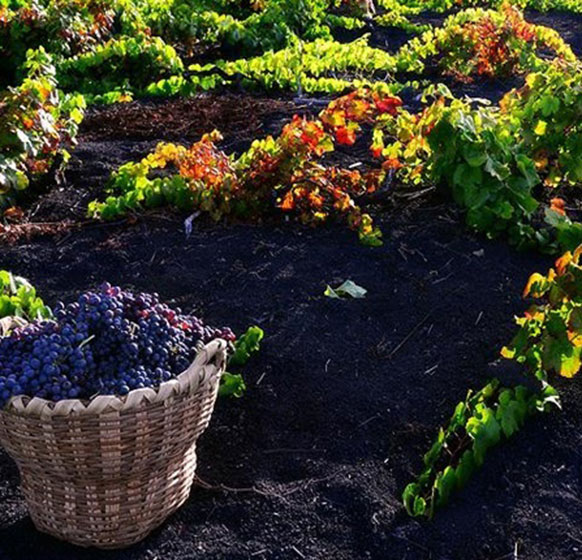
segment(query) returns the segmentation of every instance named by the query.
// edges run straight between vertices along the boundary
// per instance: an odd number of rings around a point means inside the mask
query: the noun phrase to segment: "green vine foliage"
[[[43,319],[52,317],[52,312],[37,295],[36,290],[26,279],[16,276],[5,270],[0,270],[0,318],[13,317],[18,317],[26,320]]]
[[[229,365],[234,366],[242,366],[248,361],[252,354],[258,352],[260,348],[260,344],[264,337],[264,332],[259,326],[251,326],[242,336],[238,337],[235,343],[235,349],[229,360]]]
[[[374,123],[372,151],[393,168],[396,178],[403,183],[415,186],[435,184],[448,192],[466,213],[467,223],[473,228],[491,237],[503,234],[518,248],[536,248],[553,254],[562,250],[572,250],[582,242],[582,224],[570,216],[560,195],[574,197],[582,182],[582,69],[579,64],[557,60],[548,64],[544,71],[527,74],[524,87],[510,91],[497,106],[471,101],[457,99],[442,85],[427,88],[423,97],[423,108],[415,114],[401,109],[396,116],[383,115]]]
[[[398,71],[415,72],[422,72],[427,64],[436,64],[443,72],[463,81],[469,81],[478,74],[493,77],[535,71],[545,68],[548,62],[546,57],[539,56],[540,49],[544,49],[547,53],[555,58],[573,63],[578,60],[569,46],[554,29],[528,23],[519,9],[507,3],[503,3],[498,9],[469,8],[449,16],[441,27],[428,29],[421,36],[413,38],[400,49],[396,55]]]
[[[183,71],[183,64],[175,49],[160,38],[140,34],[135,36],[112,39],[89,52],[65,59],[58,65],[58,80],[61,87],[67,90],[75,90],[83,93],[102,94],[115,90],[129,91],[133,90],[140,91],[155,79],[166,77]]]
[[[229,358],[228,365],[229,369],[233,367],[237,368],[245,365],[253,354],[257,353],[260,349],[260,344],[264,336],[264,332],[259,326],[250,326],[244,334],[237,338],[234,344],[234,350]],[[234,374],[226,371],[221,379],[219,391],[219,396],[241,397],[246,390],[246,385],[241,374]]]
[[[548,374],[553,373],[563,377],[570,378],[576,375],[582,366],[582,265],[580,261],[582,250],[582,245],[573,252],[568,251],[557,260],[555,267],[550,269],[546,275],[536,273],[531,276],[524,291],[524,295],[534,298],[535,302],[522,317],[515,319],[519,329],[512,342],[502,349],[502,353],[504,357],[525,365],[529,372],[544,383],[548,381]]]
[[[168,41],[194,44],[198,42],[205,44],[217,44],[227,51],[236,51],[238,55],[256,54],[271,49],[279,49],[287,45],[292,36],[300,36],[307,40],[324,37],[331,38],[330,29],[325,20],[330,6],[329,0],[269,0],[255,10],[242,10],[234,3],[215,3],[200,1],[196,2],[178,0],[171,2],[142,2],[143,21],[157,34]]]
[[[444,13],[456,8],[459,9],[486,7],[492,8],[497,7],[508,1],[506,0],[378,0],[378,5],[388,9],[399,8],[410,14],[415,14],[425,11],[430,11],[440,13]],[[560,10],[580,13],[582,8],[576,0],[514,0],[510,3],[521,8],[529,8],[541,11]]]
[[[540,170],[545,176],[546,186],[555,187],[563,180],[572,186],[582,181],[582,71],[579,64],[557,63],[548,66],[543,72],[533,73],[528,76],[524,87],[506,96],[501,104],[502,112],[506,117],[507,126],[522,133],[520,149],[532,153]]]
[[[368,34],[350,43],[341,43],[328,39],[320,39],[310,42],[295,39],[286,47],[278,51],[269,51],[257,57],[227,62],[222,61],[200,68],[197,64],[190,67],[191,75],[203,76],[218,70],[230,79],[241,79],[246,87],[260,87],[264,89],[300,89],[309,93],[321,91],[339,92],[349,86],[360,87],[369,83],[365,76],[376,75],[385,80],[399,72],[422,74],[429,59],[435,58],[444,70],[462,79],[470,79],[479,73],[501,74],[536,70],[547,66],[547,61],[536,54],[541,47],[552,49],[560,60],[574,62],[576,57],[555,31],[548,28],[527,23],[518,10],[505,6],[500,10],[466,10],[447,18],[442,28],[428,30],[420,37],[413,39],[392,55],[368,45]],[[478,50],[479,42],[488,40],[491,46],[482,52]],[[497,61],[492,61],[492,53],[502,53]]]
[[[411,34],[417,34],[430,31],[432,26],[414,23],[411,18],[425,11],[443,13],[459,9],[464,10],[468,8],[498,8],[505,4],[510,4],[522,9],[528,8],[543,12],[551,10],[558,10],[577,13],[582,13],[582,7],[577,0],[513,0],[509,2],[505,0],[377,0],[376,4],[381,11],[374,19],[375,23],[383,26],[400,28]]]
[[[506,230],[511,241],[519,247],[538,247],[548,251],[572,250],[582,241],[582,226],[569,218],[565,211],[555,212],[552,208],[557,189],[580,185],[582,181],[582,147],[580,123],[582,112],[582,72],[578,66],[557,63],[549,66],[544,72],[528,74],[525,87],[511,92],[500,102],[500,109],[451,108],[446,110],[428,138],[432,152],[430,166],[435,180],[448,183],[455,198],[467,211],[467,221],[472,227],[494,236]]]
[[[523,386],[512,388],[502,387],[498,380],[494,380],[475,393],[469,392],[465,400],[459,403],[447,425],[440,429],[436,440],[423,458],[424,468],[417,480],[407,485],[402,496],[404,505],[409,515],[418,517],[422,516],[432,519],[437,509],[446,505],[454,493],[463,488],[478,469],[483,466],[486,456],[490,449],[514,435],[524,424],[528,417],[540,411],[544,411],[557,402],[557,396],[553,388],[546,386],[541,393],[533,392]]]
[[[42,0],[13,2],[6,0],[0,3],[0,54],[3,58],[3,66],[0,72],[0,81],[13,84],[23,79],[22,66],[28,50],[42,47],[54,57],[59,59],[76,55],[88,51],[111,38],[116,28],[125,29],[125,22],[131,13],[134,20],[137,14],[131,0]],[[136,31],[136,25],[128,25],[127,30]]]
[[[307,93],[326,92],[330,93],[341,92],[351,87],[362,87],[373,82],[367,77],[376,72],[383,72],[385,76],[396,68],[395,58],[384,51],[368,46],[368,34],[361,38],[351,43],[339,43],[333,40],[321,39],[311,42],[297,41],[287,48],[274,52],[268,52],[261,56],[249,59],[242,59],[230,62],[217,62],[215,66],[228,76],[241,77],[243,85],[252,88],[291,90],[299,90]],[[349,79],[340,77],[349,73]]]
[[[536,392],[524,387],[504,388],[495,380],[475,394],[469,393],[466,399],[458,404],[449,423],[441,429],[435,442],[424,458],[424,469],[418,479],[407,486],[403,494],[403,501],[409,515],[432,518],[437,508],[446,504],[453,492],[463,487],[473,472],[483,464],[486,453],[493,446],[510,437],[523,426],[527,418],[533,414],[561,406],[558,392],[550,383],[555,376],[571,378],[577,375],[582,367],[582,245],[563,254],[546,274],[534,273],[529,279],[523,293],[524,297],[533,298],[534,302],[523,316],[515,319],[518,329],[511,342],[501,349],[501,354],[504,358],[515,361],[525,368],[526,373],[537,380],[540,388]]]
[[[435,180],[447,182],[456,201],[467,210],[467,223],[478,230],[494,236],[531,216],[539,206],[531,190],[540,182],[533,160],[521,151],[511,135],[500,129],[498,121],[489,118],[486,112],[467,110],[463,108],[450,108],[445,111],[428,138],[433,157],[432,162],[432,173]]]

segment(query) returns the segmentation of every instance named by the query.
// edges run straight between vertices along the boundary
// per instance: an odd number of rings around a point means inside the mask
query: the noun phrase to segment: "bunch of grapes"
[[[206,325],[197,317],[185,314],[160,302],[158,294],[132,293],[106,283],[98,291],[83,293],[76,302],[65,305],[59,301],[54,310],[55,320],[34,322],[13,331],[10,335],[0,339],[0,408],[11,397],[17,395],[36,396],[54,401],[73,398],[89,399],[99,395],[124,395],[133,389],[157,386],[185,370],[194,358],[198,346],[217,338],[234,341],[235,337],[229,328],[217,329]]]

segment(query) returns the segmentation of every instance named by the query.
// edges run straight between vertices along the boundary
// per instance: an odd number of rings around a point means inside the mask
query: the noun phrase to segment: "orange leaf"
[[[340,127],[336,132],[336,138],[338,143],[346,145],[353,145],[356,140],[356,136],[354,131],[349,129],[345,127]]]
[[[295,203],[293,195],[291,191],[290,191],[286,193],[284,198],[281,204],[280,203],[280,208],[285,211],[290,211],[294,209],[295,207]]]
[[[381,167],[385,170],[395,170],[399,169],[403,166],[401,162],[396,158],[390,158],[386,160],[385,160]]]
[[[566,215],[565,208],[565,202],[563,199],[559,198],[552,198],[550,202],[551,202],[551,207],[550,205],[551,210],[552,210],[562,215]]]
[[[569,251],[563,255],[556,261],[555,265],[558,275],[563,275],[565,272],[567,267],[571,262],[573,257],[572,253]]]
[[[24,213],[23,210],[19,207],[14,207],[14,206],[9,208],[4,211],[4,217],[10,219],[19,221],[20,220],[24,217]]]

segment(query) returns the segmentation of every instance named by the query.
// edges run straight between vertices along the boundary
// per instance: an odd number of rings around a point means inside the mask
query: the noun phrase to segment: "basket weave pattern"
[[[196,469],[196,441],[209,424],[226,358],[226,342],[217,339],[202,349],[188,370],[155,389],[136,389],[124,397],[100,396],[87,403],[76,399],[52,403],[40,398],[14,397],[0,413],[0,442],[19,467],[22,487],[31,517],[38,529],[78,545],[117,548],[128,546],[142,539],[180,506],[188,497]]]

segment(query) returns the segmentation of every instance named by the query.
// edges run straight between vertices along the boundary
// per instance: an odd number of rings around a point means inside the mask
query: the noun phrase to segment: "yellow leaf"
[[[539,136],[543,136],[545,133],[547,128],[547,124],[544,120],[540,120],[534,129],[534,133]]]
[[[503,347],[500,353],[502,357],[509,359],[513,359],[515,355],[515,350],[511,349],[507,347]]]
[[[539,294],[531,291],[534,284],[544,282],[545,277],[539,273],[536,272],[531,275],[529,279],[523,292],[523,297],[526,297],[531,294],[534,297],[539,297]]]
[[[582,347],[582,333],[576,331],[568,330],[567,335],[570,342],[575,348],[579,348]]]
[[[580,357],[580,347],[574,348],[571,356],[565,357],[562,358],[558,372],[562,376],[567,378],[571,378],[575,376],[578,372],[582,364]]]

